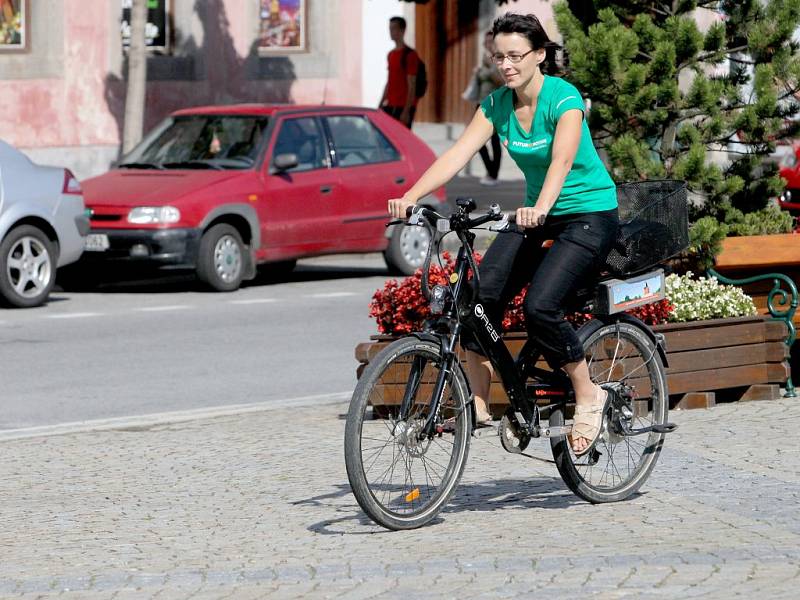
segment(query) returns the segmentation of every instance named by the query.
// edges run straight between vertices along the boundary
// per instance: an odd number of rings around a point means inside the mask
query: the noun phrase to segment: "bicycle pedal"
[[[652,425],[652,431],[662,434],[674,432],[677,429],[678,425],[674,423],[666,423],[662,424]]]
[[[540,428],[539,435],[535,437],[550,438],[564,436],[570,434],[572,430],[572,425],[566,425],[564,426],[552,427],[546,426]]]

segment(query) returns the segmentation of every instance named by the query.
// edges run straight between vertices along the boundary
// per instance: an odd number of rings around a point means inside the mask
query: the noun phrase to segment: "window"
[[[339,166],[346,167],[400,159],[397,151],[385,137],[365,118],[361,116],[333,116],[327,118]]]
[[[400,154],[396,149],[380,130],[375,127],[375,132],[378,140],[378,144],[383,155],[383,159],[386,161],[393,161],[400,160]]]
[[[25,50],[28,45],[28,39],[26,6],[27,0],[0,0],[0,50]]]
[[[260,54],[285,54],[289,52],[306,51],[306,0],[259,0],[260,6],[260,28],[257,46]]]
[[[170,19],[169,0],[148,0],[147,7],[147,18],[145,28],[145,42],[148,50],[166,53],[169,49],[170,34],[169,27]],[[123,48],[128,49],[130,45],[132,0],[121,0],[121,16],[120,27]]]
[[[273,153],[273,157],[283,154],[291,153],[297,155],[298,165],[289,171],[303,171],[327,167],[328,163],[328,156],[325,142],[316,119],[312,117],[304,117],[285,120],[281,126]]]
[[[257,159],[263,133],[269,120],[266,116],[210,115],[187,115],[168,119],[166,123],[152,135],[147,138],[125,158],[125,162],[147,163],[165,168],[186,168],[190,162],[192,168],[247,168],[254,166]]]

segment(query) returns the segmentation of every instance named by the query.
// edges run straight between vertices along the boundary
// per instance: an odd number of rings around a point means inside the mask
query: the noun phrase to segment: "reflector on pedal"
[[[410,503],[419,498],[420,494],[420,492],[419,488],[415,488],[415,489],[408,493],[405,497],[405,501]]]
[[[597,294],[593,312],[600,314],[612,314],[659,301],[665,298],[665,277],[662,269],[658,269],[629,279],[611,279],[600,282],[597,288]]]

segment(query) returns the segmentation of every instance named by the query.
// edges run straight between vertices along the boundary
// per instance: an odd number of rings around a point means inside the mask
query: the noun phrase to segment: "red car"
[[[382,251],[391,270],[409,274],[422,264],[431,233],[423,227],[387,227],[387,199],[401,196],[436,158],[420,139],[380,110],[346,107],[267,105],[238,105],[180,110],[167,118],[110,172],[82,182],[86,206],[91,210],[91,230],[86,243],[85,260],[147,262],[167,268],[193,268],[201,280],[217,291],[236,290],[244,279],[255,277],[257,265],[270,263],[277,268],[293,267],[298,258],[325,254]],[[444,188],[422,200],[435,210],[448,210]]]
[[[780,163],[779,175],[788,182],[785,190],[778,200],[778,205],[782,208],[788,211],[794,216],[800,216],[800,144],[795,144],[790,153],[784,155]]]

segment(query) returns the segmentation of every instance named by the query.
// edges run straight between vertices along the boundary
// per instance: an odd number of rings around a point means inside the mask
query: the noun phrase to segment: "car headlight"
[[[796,168],[797,162],[797,157],[795,152],[790,152],[782,157],[780,161],[780,167],[792,169]]]
[[[128,222],[135,224],[166,224],[175,223],[180,220],[180,212],[178,208],[171,206],[163,206],[159,207],[135,207],[129,213],[127,218]]]

